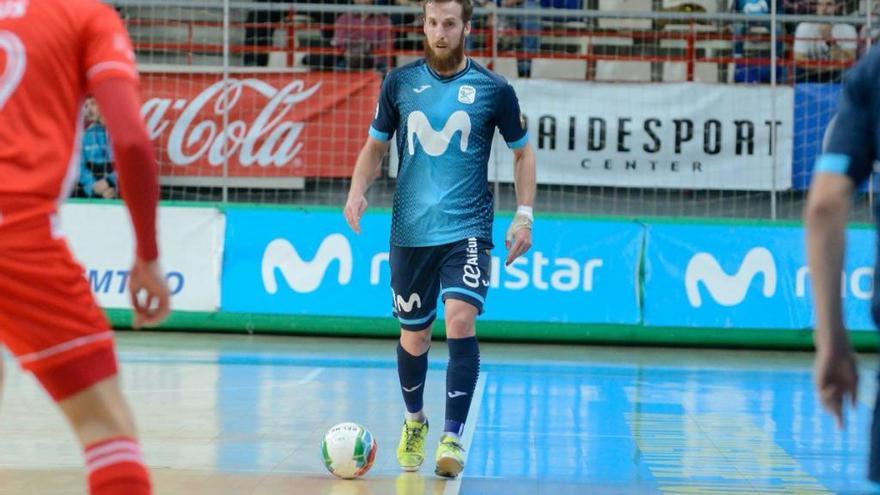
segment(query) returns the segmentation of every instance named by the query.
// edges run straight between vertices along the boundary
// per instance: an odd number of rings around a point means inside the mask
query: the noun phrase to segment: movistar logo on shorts
[[[467,150],[469,137],[471,130],[471,121],[467,112],[460,110],[453,113],[446,122],[442,130],[436,132],[425,114],[420,111],[412,111],[407,118],[407,132],[408,151],[410,155],[415,155],[415,136],[424,152],[435,157],[443,155],[447,151],[451,138],[460,131],[460,150],[463,152]]]
[[[737,272],[729,276],[722,268],[714,256],[708,253],[702,252],[698,253],[692,257],[687,266],[685,274],[685,283],[688,300],[693,307],[700,307],[702,303],[702,295],[699,287],[701,283],[716,302],[723,306],[734,306],[743,302],[746,297],[750,285],[755,276],[763,274],[763,284],[762,293],[764,297],[769,298],[775,294],[777,283],[777,270],[775,261],[770,251],[762,247],[757,247],[750,250],[743,259]]]
[[[395,310],[399,313],[408,313],[414,309],[420,309],[422,306],[422,302],[418,293],[411,293],[408,298],[404,299],[401,295],[396,294],[392,288],[392,296]]]
[[[323,240],[311,261],[304,260],[290,242],[284,238],[275,239],[268,244],[264,252],[262,262],[262,277],[264,288],[268,294],[277,294],[278,288],[275,271],[278,269],[289,287],[295,292],[304,293],[309,293],[318,289],[322,283],[328,268],[334,261],[338,262],[338,283],[345,286],[351,281],[353,263],[351,246],[345,236],[336,233],[328,236]]]

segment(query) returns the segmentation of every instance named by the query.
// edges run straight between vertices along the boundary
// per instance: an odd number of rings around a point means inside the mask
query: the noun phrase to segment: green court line
[[[478,320],[477,331],[481,340],[490,341],[597,344],[604,345],[632,345],[684,347],[807,350],[813,349],[812,330],[648,327],[637,325],[603,325],[483,321]],[[173,330],[302,335],[312,336],[393,338],[399,336],[399,326],[393,318],[373,318],[271,315],[235,313],[211,313],[173,311],[169,319],[159,330]],[[854,331],[849,334],[853,344],[859,351],[876,352],[880,343],[876,331]],[[106,310],[115,328],[130,328],[131,314],[130,310]],[[445,334],[443,321],[436,321],[434,335],[442,338]]]

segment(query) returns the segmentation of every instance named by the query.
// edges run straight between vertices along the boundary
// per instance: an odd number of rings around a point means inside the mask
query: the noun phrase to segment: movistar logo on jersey
[[[275,270],[279,269],[288,286],[295,292],[304,293],[309,293],[318,289],[322,283],[329,266],[334,262],[338,262],[338,275],[337,280],[340,285],[346,285],[351,281],[353,260],[351,247],[346,237],[337,233],[328,236],[323,240],[311,261],[304,260],[290,242],[284,238],[275,239],[268,244],[264,252],[262,262],[262,282],[267,293],[275,295],[278,291]]]
[[[777,284],[777,270],[775,261],[770,251],[763,247],[757,247],[750,250],[743,259],[737,272],[729,276],[722,268],[715,257],[705,252],[698,253],[692,257],[687,266],[685,274],[685,284],[688,299],[692,307],[700,307],[702,303],[700,284],[704,286],[712,298],[719,304],[723,306],[734,306],[743,302],[753,279],[758,275],[763,275],[762,293],[767,299],[775,295]]]
[[[435,130],[424,113],[420,111],[414,111],[409,114],[407,120],[407,135],[408,151],[410,155],[415,155],[415,140],[416,136],[424,152],[431,156],[438,157],[445,153],[453,136],[460,131],[460,150],[463,152],[467,150],[469,138],[471,131],[471,121],[467,112],[460,110],[453,113],[446,122],[440,131]]]

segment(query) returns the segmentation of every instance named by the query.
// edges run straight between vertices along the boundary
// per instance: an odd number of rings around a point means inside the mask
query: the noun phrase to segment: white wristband
[[[520,214],[525,216],[531,220],[533,220],[533,208],[534,207],[530,206],[521,205],[517,207],[516,214]]]

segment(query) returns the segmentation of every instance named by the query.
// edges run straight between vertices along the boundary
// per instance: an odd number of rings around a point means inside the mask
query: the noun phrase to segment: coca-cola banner
[[[374,71],[351,73],[268,73],[234,74],[225,80],[218,74],[173,74],[151,73],[141,74],[145,102],[142,109],[150,135],[159,148],[160,174],[164,177],[191,177],[206,178],[223,176],[224,158],[228,157],[228,178],[339,177],[350,176],[358,153],[366,137],[378,96],[380,80]]]

